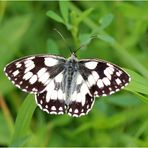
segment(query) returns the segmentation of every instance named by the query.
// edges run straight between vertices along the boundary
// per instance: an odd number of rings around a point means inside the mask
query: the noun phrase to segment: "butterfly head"
[[[77,61],[77,57],[75,52],[72,52],[72,53],[69,59],[72,60]]]

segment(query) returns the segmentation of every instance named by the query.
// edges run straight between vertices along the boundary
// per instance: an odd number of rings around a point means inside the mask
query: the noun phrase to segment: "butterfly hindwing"
[[[81,102],[74,101],[70,103],[68,108],[67,111],[68,115],[75,117],[78,117],[88,114],[88,112],[92,109],[95,99],[94,101],[94,97],[93,97],[88,94],[85,96],[85,100],[86,100],[84,105],[83,106]]]
[[[80,73],[78,73],[75,84],[76,84],[73,91],[72,92],[70,99],[70,102],[68,107],[67,110],[68,115],[72,116],[77,117],[87,114],[91,109],[93,105],[95,100],[94,99],[94,98],[91,93],[85,81]]]
[[[113,64],[103,61],[99,60],[88,59],[84,60],[80,60],[79,62],[80,68],[80,72],[82,76],[86,82],[88,87],[89,87],[91,94],[95,96],[105,96],[110,95],[124,88],[129,83],[130,79],[131,79],[127,73],[117,66]]]
[[[41,110],[45,111],[50,114],[64,114],[65,112],[65,107],[66,109],[65,105],[65,101],[63,100],[61,100],[57,99],[59,98],[53,99],[48,96],[48,92],[46,91],[42,92],[44,93],[36,94],[35,96],[37,105],[39,106]],[[58,93],[57,91],[53,93]]]
[[[48,55],[41,55],[39,56],[33,56],[27,57],[14,61],[6,66],[4,70],[9,79],[11,80],[13,84],[24,91],[34,93],[38,93],[42,91],[47,85],[49,80],[50,79],[55,76],[60,72],[62,71],[64,67],[63,67],[65,60],[64,58],[56,56]]]

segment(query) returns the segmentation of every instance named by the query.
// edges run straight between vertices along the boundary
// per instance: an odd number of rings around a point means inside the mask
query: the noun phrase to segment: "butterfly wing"
[[[79,72],[77,76],[76,83],[75,87],[71,96],[69,105],[67,109],[67,111],[68,115],[76,117],[79,117],[88,113],[92,108],[95,100],[94,97],[97,97],[110,95],[124,88],[129,83],[130,79],[131,79],[127,73],[117,66],[113,64],[109,63],[105,61],[92,59],[87,59],[83,60],[79,60]]]
[[[50,55],[38,55],[36,56],[31,56],[16,60],[9,64],[4,68],[5,73],[15,86],[16,86],[24,91],[32,93],[36,93],[35,94],[43,91],[46,87],[52,78],[54,77],[64,69],[64,67],[65,59],[62,57]]]
[[[59,92],[57,91],[51,92],[55,94],[51,94],[51,95],[55,95],[51,98],[52,97],[47,95],[49,95],[49,92],[45,91],[43,93],[37,94],[35,96],[36,101],[37,105],[41,108],[40,109],[48,113],[49,114],[64,114],[66,111],[66,107],[65,103],[64,98],[61,98],[63,96],[59,97],[63,100],[58,99],[60,98],[58,97],[57,99],[56,95],[57,96]]]
[[[127,86],[129,82],[131,79],[129,75],[123,70],[117,66],[108,62],[101,60],[90,59],[86,59],[84,60],[80,60],[79,62],[80,72],[84,80],[85,80],[90,91],[93,96],[105,96],[110,95],[122,89],[126,86]]]
[[[63,71],[60,73],[51,80],[48,84],[44,90],[44,92],[36,94],[35,96],[37,105],[44,111],[45,111],[50,114],[64,114],[66,111],[67,105],[65,103],[66,99],[65,101],[65,94],[64,89],[63,78],[64,76]]]
[[[90,111],[93,106],[95,99],[94,101],[94,97],[91,93],[88,86],[87,87],[86,81],[85,81],[80,73],[78,73],[78,75],[75,83],[76,83],[75,87],[71,96],[69,106],[68,105],[67,111],[68,115],[76,117],[79,117],[86,114]]]

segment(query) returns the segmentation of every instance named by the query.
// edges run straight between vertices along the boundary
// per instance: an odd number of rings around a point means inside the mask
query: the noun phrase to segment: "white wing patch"
[[[50,102],[49,101],[51,98],[52,93],[55,87],[54,82],[52,79],[45,89],[47,92],[45,100],[46,98],[46,102]]]
[[[90,74],[88,77],[89,88],[90,87],[92,86],[95,85],[96,82],[95,81],[92,75]]]
[[[58,60],[53,58],[45,58],[44,60],[46,61],[44,61],[46,66],[50,66],[48,67],[54,66],[58,64]]]
[[[23,77],[24,80],[26,80],[30,79],[33,75],[33,73],[31,72],[27,72]]]
[[[29,79],[30,84],[34,84],[37,80],[37,75],[33,75],[30,79],[30,81]]]
[[[89,61],[91,62],[87,62],[85,63],[85,67],[88,67],[86,68],[93,70],[91,69],[95,69],[98,63],[99,62],[93,61]]]
[[[81,84],[83,80],[82,76],[79,74],[78,74],[76,82],[77,85]]]
[[[17,70],[12,73],[15,78],[19,73],[19,70]]]
[[[97,81],[99,78],[99,76],[97,72],[96,71],[92,71],[92,75],[95,81]]]
[[[115,80],[118,85],[122,83],[120,79],[118,78]]]
[[[55,81],[58,82],[62,82],[63,78],[63,73],[58,74],[55,78]]]
[[[101,79],[100,78],[97,82],[97,84],[99,88],[103,88],[104,86],[104,85]]]
[[[46,83],[50,78],[50,76],[48,72],[46,72],[39,77],[38,81],[44,83],[42,84],[46,85]]]
[[[24,63],[26,68],[24,73],[26,73],[30,71],[35,68],[35,65],[33,61],[29,60],[30,61],[25,61]]]
[[[39,78],[48,70],[45,68],[41,68],[37,73],[37,74]]]
[[[105,76],[102,80],[105,85],[108,86],[111,84],[108,78],[106,77]]]

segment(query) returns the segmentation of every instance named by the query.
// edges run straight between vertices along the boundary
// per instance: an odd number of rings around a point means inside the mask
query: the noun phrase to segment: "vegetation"
[[[14,2],[0,1],[0,90],[0,146],[136,146],[148,146],[148,83],[148,8],[148,3],[139,1],[134,2],[74,2],[68,1],[62,2]],[[15,59],[25,56],[35,54],[54,54],[69,57],[70,53],[66,44],[58,34],[54,30],[54,28],[58,29],[63,35],[67,43],[72,49],[76,49],[82,45],[86,45],[77,52],[78,58],[101,58],[112,62],[124,68],[131,76],[132,80],[129,86],[120,92],[107,97],[96,98],[96,101],[92,110],[88,115],[80,118],[73,118],[66,115],[58,115],[60,116],[50,115],[41,111],[35,104],[34,96],[23,92],[15,87],[11,83],[6,77],[3,71],[3,67],[8,63]]]

